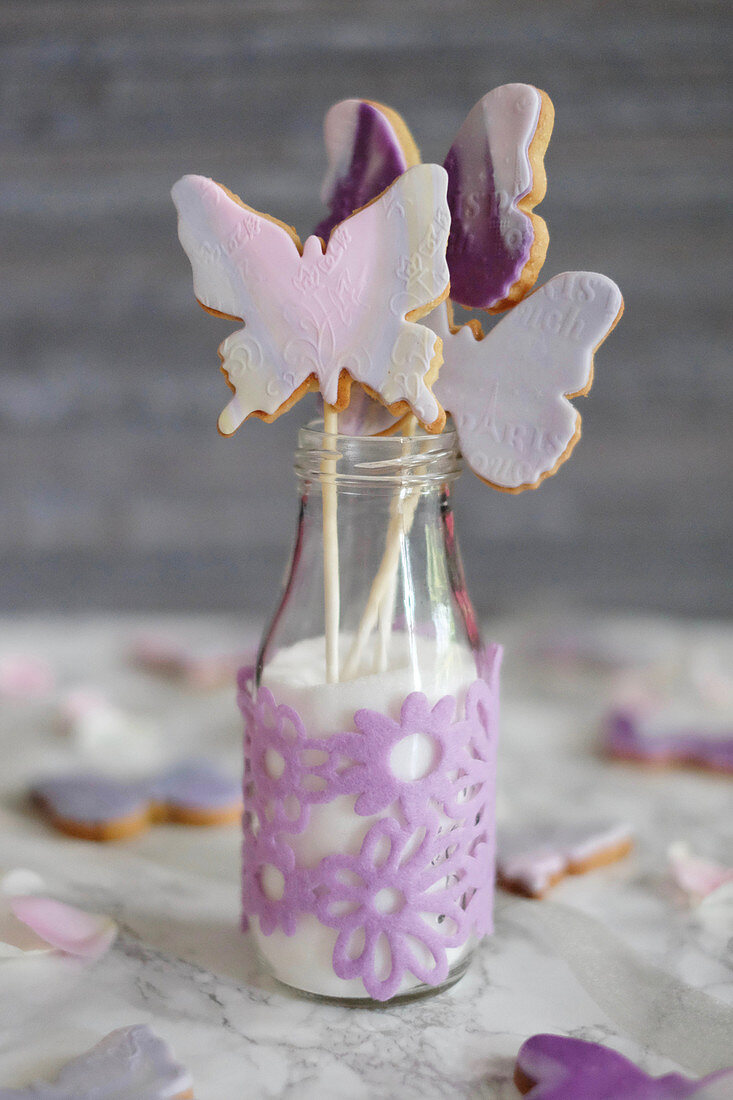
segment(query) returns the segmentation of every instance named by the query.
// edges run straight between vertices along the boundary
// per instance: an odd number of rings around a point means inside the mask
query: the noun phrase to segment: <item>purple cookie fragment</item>
[[[515,1080],[519,1088],[532,1100],[655,1100],[684,1100],[689,1097],[697,1097],[701,1100],[730,1100],[733,1095],[733,1068],[721,1070],[696,1081],[673,1072],[657,1078],[649,1076],[620,1054],[599,1044],[562,1036],[544,1034],[531,1037],[521,1047],[517,1057]]]
[[[607,751],[617,757],[659,764],[685,764],[707,768],[718,771],[733,772],[733,727],[728,735],[682,728],[670,728],[668,732],[645,732],[644,717],[627,708],[621,708],[611,712],[606,719],[604,730],[604,741]]]

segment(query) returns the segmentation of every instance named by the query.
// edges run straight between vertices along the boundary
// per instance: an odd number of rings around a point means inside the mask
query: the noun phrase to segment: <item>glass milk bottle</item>
[[[301,430],[294,464],[301,491],[295,546],[281,601],[261,644],[255,671],[241,673],[239,701],[245,719],[244,916],[265,965],[281,983],[315,997],[365,1004],[414,998],[448,987],[465,972],[479,937],[491,931],[494,851],[494,792],[500,650],[495,645],[482,650],[455,537],[450,486],[461,470],[455,434],[373,437],[332,435],[313,425]]]

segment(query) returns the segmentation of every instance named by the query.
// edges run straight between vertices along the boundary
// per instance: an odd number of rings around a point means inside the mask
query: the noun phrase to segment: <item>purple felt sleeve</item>
[[[269,690],[260,688],[254,698],[244,678],[238,699],[245,721],[245,798],[243,864],[243,908],[246,919],[256,918],[264,936],[278,929],[292,936],[306,914],[338,932],[332,960],[334,974],[343,979],[361,978],[367,994],[380,1001],[394,996],[408,973],[428,985],[440,985],[449,973],[449,951],[491,931],[494,876],[494,807],[500,647],[492,646],[480,660],[480,678],[469,687],[462,707],[449,695],[431,706],[424,694],[415,691],[403,701],[399,721],[369,708],[355,712],[352,728],[325,738],[307,729],[297,710],[278,703]],[[291,840],[308,830],[312,807],[344,797],[353,798],[353,814],[368,820],[360,850],[342,850],[339,836],[333,836],[333,851],[314,866],[299,863]],[[397,747],[416,736],[431,744],[427,765],[420,775],[404,778],[393,766]],[[389,943],[391,970],[380,974],[374,956],[381,936]],[[269,895],[263,883],[264,868],[276,869],[282,887],[278,897]],[[364,944],[360,953],[353,952],[356,941]],[[387,909],[376,899],[390,897]]]

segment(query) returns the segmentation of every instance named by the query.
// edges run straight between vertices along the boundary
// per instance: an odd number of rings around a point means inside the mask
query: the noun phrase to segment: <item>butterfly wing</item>
[[[255,414],[270,420],[296,401],[310,388],[308,363],[298,372],[283,354],[291,332],[281,313],[281,302],[289,294],[302,266],[297,236],[286,226],[243,205],[214,181],[198,176],[185,176],[175,184],[171,193],[179,215],[179,237],[192,265],[196,299],[210,312],[246,322],[245,327],[226,339],[219,348],[223,369],[235,394],[219,418],[220,432],[231,435],[248,416]]]
[[[448,199],[452,223],[447,255],[451,276],[451,298],[467,307],[496,311],[505,309],[523,297],[536,280],[545,257],[549,238],[544,221],[531,210],[544,196],[546,185],[543,158],[552,130],[554,111],[546,94],[527,84],[509,84],[494,89],[476,103],[460,128],[443,165],[449,173]]]
[[[379,197],[336,227],[330,238],[307,303],[314,325],[320,334],[317,372],[325,402],[342,409],[348,404],[350,381],[344,386],[344,376],[360,383],[396,416],[412,411],[428,430],[440,431],[446,416],[429,389],[440,363],[440,342],[432,331],[414,321],[447,295],[449,276],[444,254],[450,224],[446,201],[447,177],[441,166],[426,164],[410,168]],[[315,350],[308,332],[291,350],[293,356],[313,356]],[[316,239],[309,238],[304,248],[304,260]]]
[[[331,212],[315,229],[315,234],[326,240],[336,225],[375,198],[409,167],[420,162],[419,152],[404,122],[396,112],[385,106],[368,100],[347,99],[329,108],[324,121],[324,139],[328,165],[321,189],[321,199]]]
[[[484,337],[477,340],[468,325],[452,332],[445,307],[440,307],[426,321],[442,339],[444,361],[435,389],[436,397],[453,416],[464,457],[475,473],[493,487],[515,493],[536,486],[565,462],[580,436],[580,417],[568,399],[588,392],[592,382],[594,352],[620,318],[624,303],[617,286],[605,276],[584,272],[560,274],[519,304]]]

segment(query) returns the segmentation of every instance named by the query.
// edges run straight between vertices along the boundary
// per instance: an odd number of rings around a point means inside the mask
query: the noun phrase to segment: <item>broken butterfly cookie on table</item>
[[[449,277],[445,256],[450,220],[446,201],[447,175],[438,165],[417,165],[399,177],[388,189],[335,228],[325,246],[319,237],[310,236],[302,247],[293,229],[248,207],[213,180],[197,176],[184,176],[171,191],[179,214],[179,237],[192,265],[196,298],[210,312],[245,323],[222,343],[219,350],[223,370],[235,394],[219,418],[220,432],[229,436],[252,414],[269,421],[287,410],[310,390],[319,390],[327,404],[341,411],[348,405],[352,381],[357,381],[397,417],[412,412],[428,431],[442,431],[446,415],[430,390],[441,361],[440,340],[432,331],[414,322],[447,296]]]

